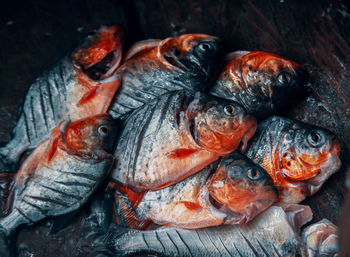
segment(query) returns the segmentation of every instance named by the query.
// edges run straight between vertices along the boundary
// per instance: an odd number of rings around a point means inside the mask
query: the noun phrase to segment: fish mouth
[[[88,37],[81,47],[74,52],[72,56],[73,60],[73,64],[91,79],[99,81],[103,80],[111,76],[119,66],[121,64],[122,56],[123,34],[122,29],[118,26],[103,26],[97,31],[93,34]]]
[[[110,53],[104,58],[100,61],[94,64],[86,69],[82,69],[85,75],[86,75],[90,78],[96,81],[102,81],[112,76],[119,66],[121,62],[121,56],[120,51],[121,50],[118,49],[114,50]]]
[[[211,208],[225,216],[224,221],[225,219],[225,224],[238,224],[242,226],[243,225],[254,219],[257,215],[261,213],[269,207],[275,202],[276,202],[276,199],[260,199],[252,201],[245,209],[244,212],[238,212],[227,207],[226,207],[209,194],[208,196],[208,200],[211,206]]]
[[[184,57],[180,56],[175,56],[167,53],[163,55],[165,56],[164,57],[168,63],[169,63],[173,66],[176,67],[184,72],[187,72],[197,74],[199,73],[202,76],[208,77],[209,76],[208,72],[205,68],[200,65],[199,61],[194,58],[190,58],[188,59]]]

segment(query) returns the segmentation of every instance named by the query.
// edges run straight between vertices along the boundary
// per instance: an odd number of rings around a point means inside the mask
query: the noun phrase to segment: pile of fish
[[[40,221],[78,212],[82,206],[101,209],[100,199],[96,194],[97,189],[105,188],[105,193],[112,195],[113,209],[102,208],[104,222],[97,222],[94,242],[96,249],[90,256],[111,252],[111,256],[139,256],[151,254],[158,256],[314,256],[337,253],[337,228],[327,220],[308,226],[301,235],[300,228],[312,219],[312,212],[309,207],[298,204],[306,197],[316,193],[327,179],[340,168],[340,143],[331,132],[326,129],[275,115],[280,108],[287,108],[291,99],[302,91],[308,80],[308,71],[299,64],[276,55],[258,51],[240,51],[226,53],[219,38],[203,34],[187,34],[172,38],[147,40],[135,43],[127,52],[123,53],[123,31],[117,26],[105,26],[90,34],[82,45],[42,75],[30,86],[13,133],[12,140],[0,148],[1,185],[0,256],[11,256],[15,254],[15,235],[23,226],[36,224]],[[108,223],[107,229],[97,224]]]

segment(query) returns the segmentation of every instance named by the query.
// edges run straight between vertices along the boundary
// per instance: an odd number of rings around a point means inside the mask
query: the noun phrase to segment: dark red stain
[[[197,203],[188,201],[179,201],[179,203],[184,204],[187,209],[196,211],[202,209],[202,206]]]
[[[111,185],[109,187],[122,193],[128,197],[131,207],[135,209],[139,204],[142,200],[147,190],[145,190],[141,192],[136,192],[128,187],[127,185],[121,185],[118,183],[111,183]]]
[[[80,106],[88,102],[97,95],[97,92],[98,86],[95,86],[91,88],[80,100],[78,104],[78,106]]]
[[[50,162],[55,154],[57,150],[58,144],[58,138],[55,138],[50,145],[49,149],[46,151],[48,151],[47,155],[48,157],[47,161]]]
[[[194,153],[198,151],[199,150],[193,149],[179,149],[171,151],[168,155],[169,158],[178,159],[182,159],[186,158],[190,156]]]

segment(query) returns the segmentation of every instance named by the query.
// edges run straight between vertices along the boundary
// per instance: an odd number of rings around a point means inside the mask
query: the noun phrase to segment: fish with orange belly
[[[12,236],[18,227],[25,224],[33,224],[45,218],[66,214],[79,209],[92,195],[107,176],[113,163],[113,143],[117,133],[114,120],[104,114],[73,122],[62,122],[53,129],[50,139],[44,141],[28,156],[16,174],[9,199],[9,214],[0,219],[0,241],[7,237]],[[0,244],[0,253],[4,246]]]
[[[110,107],[109,112],[114,118],[118,118],[135,109],[170,91],[183,90],[187,90],[193,92],[202,91],[206,91],[215,78],[221,66],[224,56],[224,50],[219,39],[210,35],[202,34],[185,34],[178,37],[171,38],[167,38],[163,40],[147,40],[136,43],[126,54],[123,65],[118,70],[118,75],[120,79],[120,89],[116,94]]]
[[[184,180],[176,184],[160,190],[147,192],[137,207],[133,208],[127,196],[117,191],[115,193],[116,205],[116,221],[121,224],[128,227],[140,229],[145,229],[148,225],[151,222],[161,225],[168,225],[188,229],[194,229],[219,225],[222,224],[245,224],[271,205],[278,199],[278,191],[274,188],[273,183],[268,173],[254,163],[242,154],[236,153],[223,158]]]
[[[75,121],[90,116],[105,113],[107,110],[119,85],[115,72],[121,63],[122,53],[123,34],[121,28],[117,26],[104,26],[86,39],[84,43],[80,46],[71,54],[63,58],[53,67],[45,72],[33,82],[26,95],[16,126],[13,131],[13,137],[9,143],[0,149],[0,172],[7,171],[12,172],[16,170],[17,164],[23,152],[34,149],[44,140],[48,138],[53,128],[59,124],[62,120],[70,120]]]
[[[246,114],[243,108],[233,102],[228,102],[198,92],[194,94],[187,91],[178,91],[166,94],[136,110],[126,119],[115,150],[116,164],[111,175],[112,180],[127,192],[127,189],[141,193],[147,190],[157,190],[176,183],[195,173],[221,157],[228,155],[239,147],[244,149],[248,141],[254,133],[257,125],[255,118]]]
[[[330,131],[316,126],[306,124],[295,120],[274,116],[259,124],[257,131],[252,140],[248,148],[246,153],[248,157],[261,166],[269,173],[280,193],[280,201],[288,203],[299,203],[306,197],[311,195],[318,191],[325,181],[340,168],[341,162],[339,158],[340,152],[340,143]]]
[[[270,115],[283,105],[285,106],[291,96],[300,90],[308,80],[309,75],[306,69],[302,66],[294,62],[274,54],[260,51],[236,51],[226,55],[226,62],[218,77],[210,90],[210,94],[229,100],[236,101],[246,109],[248,113],[252,114],[259,119]]]

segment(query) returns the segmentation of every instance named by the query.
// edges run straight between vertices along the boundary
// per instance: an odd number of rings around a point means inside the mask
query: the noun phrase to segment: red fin
[[[9,212],[11,208],[12,203],[11,194],[12,190],[11,190],[16,173],[12,172],[10,173],[0,173],[0,217],[6,216]]]
[[[97,95],[97,91],[98,87],[96,86],[94,87],[93,87],[82,97],[78,103],[78,106],[80,106],[86,103],[91,100],[91,99]]]
[[[149,219],[143,219],[139,217],[134,208],[131,207],[129,202],[126,196],[119,192],[115,192],[114,194],[115,200],[115,213],[116,217],[115,221],[116,221],[118,225],[126,226],[133,229],[145,230],[149,225],[152,221]]]
[[[168,157],[170,158],[177,159],[183,159],[189,156],[198,151],[199,150],[193,149],[176,149],[178,150],[174,150],[168,153]]]
[[[51,144],[49,149],[48,150],[48,157],[47,161],[50,162],[55,154],[57,150],[58,142],[58,138],[55,138]]]
[[[117,183],[113,183],[112,188],[126,195],[128,198],[130,202],[131,207],[133,208],[137,208],[137,207],[142,200],[147,190],[142,191],[140,192],[136,192],[129,188],[127,185],[123,186]]]
[[[184,204],[186,208],[190,210],[194,210],[194,211],[202,209],[202,206],[197,203],[188,201],[179,201],[178,203]]]

